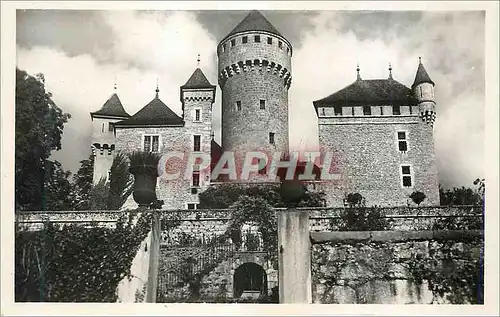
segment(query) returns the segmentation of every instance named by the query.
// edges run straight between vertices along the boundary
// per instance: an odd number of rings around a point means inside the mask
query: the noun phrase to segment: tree
[[[116,210],[121,208],[130,194],[132,193],[133,178],[129,171],[129,165],[126,157],[122,152],[118,152],[114,158],[110,171],[109,189],[107,205],[107,208],[111,210]]]
[[[280,185],[270,184],[254,184],[250,185],[242,184],[220,184],[211,186],[199,195],[200,204],[199,209],[220,209],[229,208],[239,201],[242,196],[257,197],[261,198],[273,207],[285,207],[285,203],[280,192],[281,190]],[[298,201],[297,207],[318,207],[325,205],[324,192],[311,192],[304,188],[302,196]]]
[[[64,125],[71,116],[64,112],[53,102],[51,94],[45,90],[44,78],[42,74],[31,76],[22,70],[16,68],[15,117],[15,199],[16,209],[25,210],[41,209],[42,205],[44,179],[51,174],[47,172],[45,164],[52,150],[61,150],[61,141]]]
[[[91,154],[88,159],[80,161],[81,166],[73,178],[73,198],[76,211],[77,210],[90,210],[90,198],[93,182],[94,156]]]
[[[44,194],[43,199],[45,200],[43,204],[46,210],[70,210],[74,209],[74,202],[72,198],[73,187],[69,180],[71,173],[70,171],[65,171],[62,167],[61,162],[55,161],[50,163],[52,164],[51,172],[45,180],[44,189]]]
[[[411,198],[413,202],[419,206],[421,202],[422,203],[425,200],[426,196],[423,192],[418,191],[412,192],[412,194],[408,197]]]
[[[90,192],[90,209],[95,210],[106,210],[107,208],[108,197],[109,189],[109,185],[106,180],[105,178],[101,178],[99,182],[93,185]]]
[[[444,206],[449,205],[482,205],[482,198],[481,194],[471,188],[467,188],[463,186],[460,188],[447,189],[447,190],[443,189],[440,185],[439,191],[440,195],[440,204]]]

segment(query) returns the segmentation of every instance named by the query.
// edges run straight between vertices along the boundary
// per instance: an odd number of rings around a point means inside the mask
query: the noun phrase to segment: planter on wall
[[[134,175],[133,196],[134,199],[137,204],[142,207],[147,207],[152,205],[157,200],[156,193],[156,188],[158,173],[158,166],[159,157],[156,153],[142,152],[135,152],[129,155],[130,161],[130,165],[129,172]]]

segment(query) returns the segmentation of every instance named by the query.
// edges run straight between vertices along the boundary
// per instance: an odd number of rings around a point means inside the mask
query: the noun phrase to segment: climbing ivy
[[[272,207],[263,197],[258,197],[242,196],[233,207],[235,209],[226,231],[226,236],[234,236],[236,231],[241,233],[241,226],[246,222],[253,222],[258,226],[258,230],[262,235],[264,251],[265,249],[267,251],[268,259],[275,263],[277,260],[277,221],[274,209]]]
[[[433,241],[429,243],[429,251],[427,255],[413,254],[409,262],[409,268],[412,275],[412,279],[419,283],[427,280],[428,284],[428,288],[433,294],[434,302],[442,298],[453,304],[484,304],[484,290],[483,245],[483,241],[478,239],[477,241],[471,241],[467,243],[458,243],[454,241],[447,241],[441,242]]]
[[[15,300],[23,302],[41,301],[56,302],[116,302],[117,297],[116,290],[119,283],[124,277],[129,276],[132,261],[136,254],[141,242],[145,239],[151,227],[151,213],[146,213],[139,216],[132,212],[122,212],[116,224],[116,228],[110,228],[93,226],[89,227],[73,224],[59,227],[51,223],[46,223],[44,229],[37,231],[29,231],[17,230],[15,237]]]

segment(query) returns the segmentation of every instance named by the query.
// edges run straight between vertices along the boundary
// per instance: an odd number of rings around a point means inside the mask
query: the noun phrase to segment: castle
[[[218,83],[222,92],[222,145],[217,144],[213,138],[212,107],[216,97],[216,87],[210,83],[200,68],[196,69],[184,85],[180,86],[181,117],[160,100],[158,88],[154,99],[132,116],[125,111],[117,94],[113,94],[98,111],[90,113],[93,123],[92,147],[94,155],[94,182],[107,177],[116,151],[140,150],[162,153],[177,151],[186,153],[195,152],[205,154],[212,159],[211,168],[221,153],[235,152],[236,167],[242,165],[245,151],[258,151],[266,153],[289,153],[288,126],[288,91],[292,82],[291,60],[293,51],[291,43],[258,11],[251,11],[218,45]],[[313,102],[318,119],[320,148],[322,158],[315,162],[319,167],[325,155],[330,155],[340,179],[314,182],[312,190],[323,190],[326,194],[328,206],[343,206],[348,193],[358,192],[365,198],[367,205],[396,206],[412,204],[409,195],[415,191],[422,191],[428,197],[421,205],[439,205],[438,178],[433,139],[433,124],[436,116],[434,84],[420,61],[411,89],[393,79],[391,67],[387,79],[365,80],[358,74],[356,81],[331,95]],[[193,169],[190,179],[182,178],[172,181],[158,178],[157,197],[165,202],[165,209],[197,209],[198,194],[217,181],[210,178],[210,169],[199,170]],[[267,170],[263,167],[246,181],[252,183],[265,182]]]

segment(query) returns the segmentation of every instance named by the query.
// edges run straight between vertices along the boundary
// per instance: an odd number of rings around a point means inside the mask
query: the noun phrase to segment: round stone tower
[[[291,84],[291,65],[292,47],[289,41],[283,37],[259,11],[252,11],[220,42],[217,48],[218,60],[219,84],[222,91],[222,147],[224,152],[234,152],[238,174],[245,155],[248,151],[258,151],[267,153],[271,155],[277,152],[288,153],[289,148],[288,125],[288,90]],[[250,176],[250,181],[263,181],[266,177],[268,167]]]

